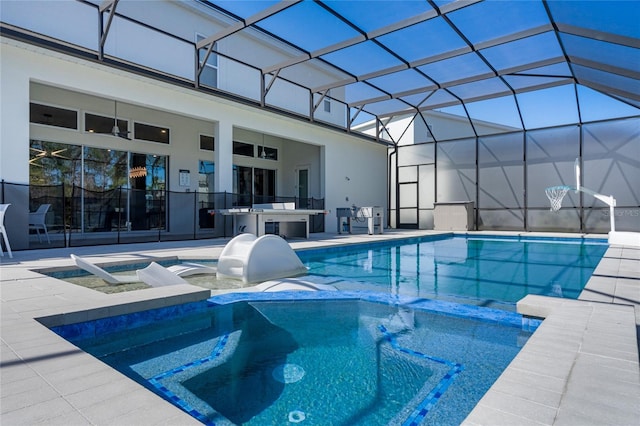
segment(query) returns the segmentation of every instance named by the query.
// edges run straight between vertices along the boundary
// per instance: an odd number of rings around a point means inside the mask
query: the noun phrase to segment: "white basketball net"
[[[557,212],[561,207],[562,201],[564,197],[571,188],[568,186],[557,186],[553,187],[546,188],[545,192],[550,201],[551,205],[551,211]]]

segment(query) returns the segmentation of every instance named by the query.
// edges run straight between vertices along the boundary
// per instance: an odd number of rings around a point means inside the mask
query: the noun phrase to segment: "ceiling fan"
[[[125,130],[126,131],[121,131],[119,125],[118,127],[117,105],[117,101],[114,100],[114,121],[113,126],[109,132],[98,132],[96,133],[106,134],[110,134],[113,136],[123,138],[128,140],[132,139],[128,136],[130,132],[131,131]]]

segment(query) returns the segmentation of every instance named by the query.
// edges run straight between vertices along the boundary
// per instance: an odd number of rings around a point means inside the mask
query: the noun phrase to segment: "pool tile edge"
[[[140,290],[145,293],[137,297],[133,297],[129,294],[122,297],[114,297],[106,302],[84,306],[76,306],[74,310],[35,318],[39,322],[49,328],[82,322],[96,320],[114,316],[175,305],[206,300],[211,296],[210,290],[186,284]]]

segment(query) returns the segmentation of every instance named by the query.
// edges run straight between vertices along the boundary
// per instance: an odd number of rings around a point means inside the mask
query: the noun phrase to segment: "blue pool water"
[[[301,250],[296,252],[310,270],[305,280],[334,285],[338,290],[353,291],[371,291],[391,294],[451,301],[513,311],[517,301],[529,294],[537,294],[576,299],[583,289],[608,247],[607,240],[598,239],[537,238],[484,236],[480,237],[448,236],[428,236],[424,237],[344,246]],[[143,289],[149,287],[142,283],[112,286],[80,269],[50,272],[49,275],[102,292],[109,293]],[[237,289],[245,284],[237,280],[217,280],[213,275],[199,275],[185,278],[192,284],[215,290]],[[134,270],[146,267],[148,263],[107,267],[108,272],[131,274]],[[178,259],[158,261],[165,266],[178,263]],[[195,262],[216,265],[211,260],[191,259]]]
[[[160,395],[206,424],[279,425],[385,425],[390,424],[459,425],[517,353],[539,322],[522,318],[516,313],[445,302],[358,292],[282,292],[278,293],[234,293],[213,297],[206,303],[193,303],[54,328],[57,333]]]
[[[516,302],[528,294],[536,294],[576,299],[586,284],[608,247],[606,240],[500,237],[483,236],[471,238],[456,236],[452,237],[426,238],[333,248],[305,250],[297,252],[309,270],[309,279],[332,283],[340,290],[362,290],[454,301],[509,310],[513,310]]]

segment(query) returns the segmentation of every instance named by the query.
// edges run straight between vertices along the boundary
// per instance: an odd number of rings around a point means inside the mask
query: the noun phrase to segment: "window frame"
[[[233,144],[232,149],[233,155],[236,155],[241,157],[252,158],[256,158],[256,144],[240,141],[233,140]],[[246,146],[247,152],[249,151],[249,147],[251,147],[251,155],[246,154],[242,153],[236,151],[236,147],[240,147],[238,146],[242,145]]]
[[[165,145],[171,145],[171,137],[172,131],[169,126],[160,126],[156,124],[149,123],[147,122],[134,120],[133,125],[133,138],[137,141],[141,141],[148,142],[157,143]],[[138,137],[138,133],[136,129],[136,125],[152,127],[167,131],[167,142],[159,141],[158,140],[142,139]]]
[[[81,127],[80,122],[81,110],[77,108],[70,108],[55,104],[30,100],[29,105],[29,124],[37,125],[61,129],[72,131],[79,132]],[[38,106],[53,108],[71,112],[74,112],[76,117],[75,127],[70,127],[60,126],[53,124],[44,123],[42,122],[32,121],[32,105],[40,105]]]
[[[199,133],[199,150],[202,152],[215,152],[215,136],[210,135],[202,133]],[[202,147],[202,138],[204,137],[213,139],[212,140],[212,149],[207,149]]]
[[[102,113],[98,113],[90,111],[84,110],[82,113],[82,132],[86,134],[101,135],[111,135],[111,130],[112,130],[115,117],[113,116],[107,116]],[[111,121],[111,127],[104,132],[100,132],[90,131],[87,128],[87,115],[90,115],[107,119]],[[120,131],[125,133],[130,131],[129,128],[131,121],[128,119],[120,117],[117,117],[117,121]],[[126,127],[123,126],[126,125]]]

